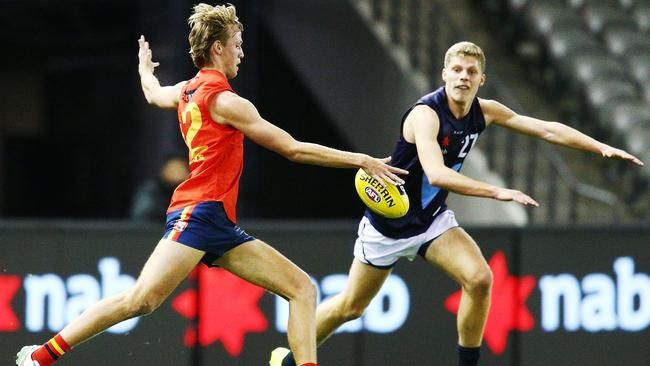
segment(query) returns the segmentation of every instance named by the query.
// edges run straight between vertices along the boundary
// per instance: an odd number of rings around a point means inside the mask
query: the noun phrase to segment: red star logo
[[[190,278],[195,278],[200,270],[199,285],[201,289],[199,327],[199,344],[204,347],[220,340],[228,354],[235,357],[242,353],[245,333],[262,332],[268,329],[268,321],[259,308],[258,303],[265,292],[262,288],[251,284],[222,269],[210,269],[201,265],[190,274]],[[172,307],[180,314],[189,319],[196,319],[197,290],[191,289],[183,292],[172,301]],[[196,333],[193,327],[188,327],[185,333],[184,342],[187,347],[193,347],[196,343]]]
[[[441,146],[444,148],[447,148],[449,145],[450,141],[449,136],[445,136],[441,142]]]
[[[0,332],[12,332],[18,330],[20,326],[20,323],[12,308],[11,303],[21,284],[21,278],[17,276],[12,276],[0,275]]]
[[[493,274],[493,283],[491,303],[484,335],[487,345],[493,353],[498,355],[503,353],[506,347],[508,334],[511,330],[528,331],[534,327],[535,322],[526,305],[526,301],[536,284],[536,279],[532,276],[513,277],[509,275],[504,251],[497,251],[488,262]],[[460,290],[446,298],[445,307],[449,311],[457,315],[460,302],[461,294]]]

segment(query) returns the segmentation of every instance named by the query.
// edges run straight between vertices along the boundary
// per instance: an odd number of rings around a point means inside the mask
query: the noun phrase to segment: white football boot
[[[40,347],[36,345],[29,346],[24,346],[16,356],[16,366],[41,366],[37,361],[32,360],[31,355],[34,351]]]
[[[290,351],[289,349],[283,347],[279,347],[275,349],[272,352],[269,364],[271,366],[281,366],[283,361],[286,356]]]

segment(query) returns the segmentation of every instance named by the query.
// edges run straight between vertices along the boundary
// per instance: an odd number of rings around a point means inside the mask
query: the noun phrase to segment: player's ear
[[[482,74],[481,76],[481,80],[479,86],[483,86],[486,82],[487,81],[487,77],[486,74]]]
[[[446,82],[446,68],[443,67],[443,68],[441,72],[441,76],[443,81]]]
[[[213,43],[212,48],[213,50],[216,54],[221,55],[223,51],[223,46],[220,41],[221,40],[217,40]]]

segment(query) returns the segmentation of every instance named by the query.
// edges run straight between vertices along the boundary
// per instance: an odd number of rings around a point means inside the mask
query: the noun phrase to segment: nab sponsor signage
[[[519,246],[519,267],[521,272],[534,276],[538,283],[537,288],[531,295],[528,302],[530,309],[538,324],[532,331],[523,333],[518,338],[520,355],[526,365],[543,358],[549,365],[571,365],[575,364],[647,366],[650,355],[650,297],[650,231],[645,229],[617,228],[577,228],[557,230],[536,230],[524,231]]]
[[[511,235],[514,231],[468,230],[477,240],[493,272],[492,301],[485,330],[482,359],[486,364],[516,366],[591,364],[646,366],[650,355],[647,349],[650,331],[650,231],[628,236],[621,242],[608,240],[602,233],[587,234],[579,232],[536,232]],[[147,317],[126,320],[65,356],[67,365],[82,365],[87,357],[97,355],[111,364],[117,362],[169,364],[188,364],[196,349],[202,350],[204,362],[224,365],[263,364],[274,347],[286,344],[288,305],[286,301],[221,269],[200,267],[155,313]],[[124,237],[125,229],[92,233],[69,231],[59,237],[52,233],[26,231],[12,240],[5,240],[0,275],[0,353],[9,355],[23,345],[44,342],[89,306],[101,299],[131,287],[160,233],[155,231],[129,243],[115,244],[114,237]],[[456,339],[456,315],[460,308],[461,290],[444,273],[418,259],[415,263],[400,261],[362,317],[345,324],[318,354],[324,364],[352,365],[389,364],[395,366],[421,363],[434,358],[442,364],[454,364]],[[273,243],[289,243],[275,246],[311,274],[322,301],[345,289],[355,228],[338,232],[331,229],[316,231],[251,232]],[[594,250],[596,239],[604,243]],[[40,253],[27,259],[24,253]],[[549,246],[550,239],[563,242]]]
[[[365,331],[373,333],[390,333],[399,329],[408,318],[410,307],[410,295],[408,287],[404,280],[393,273],[386,280],[379,292],[369,305],[364,314],[361,318],[348,322],[336,331],[339,333],[344,332],[351,333]],[[343,291],[347,283],[348,274],[332,274],[323,278],[320,282],[313,280],[320,292],[319,298],[324,300]],[[277,331],[286,333],[287,329],[289,310],[288,302],[281,297],[275,296],[275,327]]]
[[[35,274],[28,275],[24,278],[23,285],[25,293],[25,329],[30,332],[41,332],[45,330],[56,333],[88,307],[105,297],[116,294],[129,288],[135,284],[135,278],[130,275],[120,273],[120,261],[114,257],[106,257],[99,260],[97,267],[99,274],[99,279],[90,274],[84,273],[75,274],[65,279],[55,273]],[[134,318],[115,325],[107,330],[108,332],[118,334],[125,333],[133,329],[140,319]]]
[[[0,331],[11,332],[20,331],[22,322],[26,331],[31,333],[44,332],[57,332],[88,307],[103,298],[120,292],[129,288],[135,283],[135,277],[120,273],[120,264],[119,259],[112,257],[100,258],[97,267],[99,278],[89,273],[78,273],[65,278],[55,273],[27,274],[22,278],[16,275],[6,276],[0,275],[0,298],[4,299],[1,315],[3,320]],[[12,300],[22,286],[24,293],[24,322],[20,321],[16,315]],[[118,334],[126,333],[135,327],[140,318],[134,318],[120,323],[110,328],[108,332]],[[6,284],[12,283],[12,286],[3,286]]]
[[[190,276],[190,280],[198,281],[199,289],[190,288],[173,297],[170,302],[176,314],[197,322],[200,329],[198,341],[195,325],[189,325],[183,333],[180,329],[176,337],[183,340],[186,347],[202,346],[207,347],[219,342],[231,357],[241,356],[247,334],[269,332],[269,323],[274,325],[274,331],[286,333],[288,318],[288,302],[275,295],[274,308],[270,311],[262,308],[260,301],[265,291],[221,269],[210,269],[200,266]],[[31,333],[56,333],[90,306],[103,298],[116,294],[133,286],[136,280],[135,275],[122,273],[120,261],[118,257],[102,257],[97,262],[97,275],[86,273],[76,273],[65,277],[51,271],[40,274],[33,273],[25,275],[20,285],[20,277],[14,275],[10,277],[17,285],[0,287],[0,298],[7,299],[3,312],[3,319],[12,319],[0,331],[11,332],[25,331]],[[405,281],[398,276],[391,275],[362,319],[350,322],[340,329],[341,333],[365,331],[382,334],[394,332],[402,326],[408,317],[410,301],[409,291]],[[318,285],[319,292],[325,297],[334,295],[342,290],[347,282],[347,274],[335,273],[313,281]],[[127,334],[136,328],[142,318],[134,318],[122,322],[110,328],[108,332],[114,334]],[[9,305],[21,286],[24,292],[24,323],[18,320],[15,309]],[[197,300],[201,311],[197,315]]]
[[[606,273],[591,273],[586,275],[581,279],[569,273],[542,276],[539,281],[542,301],[541,307],[542,311],[541,327],[548,332],[553,332],[564,330],[572,332],[581,329],[590,332],[598,332],[619,330],[629,332],[640,332],[650,327],[650,277],[647,273],[635,273],[635,262],[633,257],[619,257],[614,260],[613,269],[616,276],[613,277]]]

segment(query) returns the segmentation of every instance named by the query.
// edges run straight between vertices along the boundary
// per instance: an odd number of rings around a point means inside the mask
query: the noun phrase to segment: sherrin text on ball
[[[402,217],[408,212],[409,206],[409,200],[404,188],[400,185],[394,185],[382,182],[368,175],[363,169],[359,169],[355,177],[355,186],[357,193],[366,206],[374,212],[388,218],[397,218]]]

